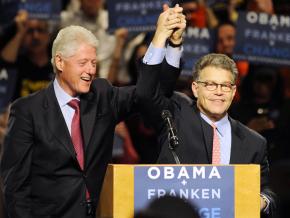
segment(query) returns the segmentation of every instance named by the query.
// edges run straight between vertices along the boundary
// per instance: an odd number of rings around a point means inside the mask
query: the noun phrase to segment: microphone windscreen
[[[163,110],[161,114],[161,115],[163,119],[172,118],[172,116],[169,110]]]

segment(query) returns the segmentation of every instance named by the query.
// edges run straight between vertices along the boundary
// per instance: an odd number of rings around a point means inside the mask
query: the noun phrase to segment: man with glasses
[[[227,112],[233,100],[236,90],[236,80],[238,75],[238,71],[233,60],[222,54],[209,54],[204,56],[196,63],[193,75],[192,91],[197,100],[196,101],[186,98],[179,94],[174,93],[169,97],[160,91],[160,78],[167,81],[171,81],[179,76],[170,71],[162,71],[164,63],[175,58],[176,67],[179,68],[179,61],[182,51],[182,39],[181,34],[179,40],[175,39],[175,45],[176,53],[175,57],[164,56],[164,52],[166,41],[161,33],[156,31],[153,41],[143,59],[143,63],[140,69],[140,79],[138,82],[148,89],[140,89],[141,85],[136,90],[142,104],[143,113],[151,122],[156,128],[159,134],[159,141],[161,146],[158,163],[166,164],[175,163],[176,160],[168,147],[168,132],[162,119],[161,116],[163,110],[168,110],[172,113],[173,122],[176,127],[179,140],[179,145],[174,149],[182,164],[259,164],[261,167],[261,211],[267,214],[272,213],[274,202],[273,197],[274,195],[269,188],[269,180],[268,178],[269,170],[267,158],[266,141],[262,136],[248,128],[236,120],[232,119]],[[173,44],[170,40],[169,44]]]

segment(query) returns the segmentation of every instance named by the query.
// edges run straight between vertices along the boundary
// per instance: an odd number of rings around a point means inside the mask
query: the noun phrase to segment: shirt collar
[[[223,136],[223,132],[224,134],[227,128],[230,123],[229,121],[228,114],[226,114],[223,118],[216,122],[212,122],[206,115],[201,112],[200,113],[200,114],[203,120],[205,120],[209,125],[213,125],[211,124],[214,123],[219,133]]]
[[[67,105],[72,99],[76,99],[80,100],[79,97],[73,97],[66,93],[63,89],[59,84],[56,78],[55,78],[53,83],[56,96],[57,99],[60,106],[61,107],[63,107]]]

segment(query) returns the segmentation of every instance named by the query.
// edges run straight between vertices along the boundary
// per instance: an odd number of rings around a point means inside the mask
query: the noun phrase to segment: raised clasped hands
[[[163,11],[158,18],[156,31],[153,39],[152,42],[155,47],[164,47],[167,39],[169,39],[172,43],[177,45],[181,43],[182,41],[182,35],[186,27],[186,23],[185,16],[182,14],[183,8],[176,4],[175,7],[171,8],[166,4],[164,5],[163,6]]]

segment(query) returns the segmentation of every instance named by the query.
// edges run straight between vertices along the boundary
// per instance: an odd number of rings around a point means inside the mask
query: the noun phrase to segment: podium
[[[132,218],[135,212],[146,207],[153,198],[166,194],[173,195],[184,198],[190,198],[196,206],[198,206],[201,217],[253,218],[260,217],[260,165],[221,165],[217,166],[209,165],[110,165],[108,166],[102,190],[98,210],[99,217],[104,218]],[[215,215],[219,212],[221,216],[210,216],[211,208],[219,209],[214,212]]]

